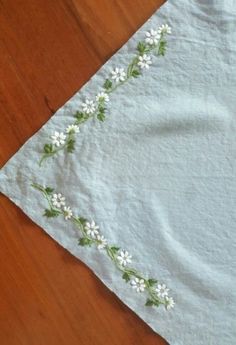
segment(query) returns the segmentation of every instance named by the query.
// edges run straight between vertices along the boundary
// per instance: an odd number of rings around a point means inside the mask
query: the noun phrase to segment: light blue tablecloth
[[[86,263],[105,284],[125,303],[172,345],[236,345],[236,317],[235,240],[236,218],[235,210],[236,190],[235,160],[236,156],[236,2],[232,0],[168,0],[127,43],[124,47],[109,60],[89,82],[36,133],[0,171],[0,190],[60,244]],[[137,42],[143,39],[146,31],[167,22],[172,28],[172,34],[168,38],[168,49],[165,57],[157,59],[144,75],[127,83],[117,90],[109,105],[110,112],[105,122],[89,121],[82,126],[77,138],[76,149],[73,154],[60,153],[56,158],[47,160],[39,170],[38,162],[43,145],[54,130],[62,131],[71,121],[71,115],[87,96],[94,97],[110,70],[115,66],[126,67],[133,55]],[[106,238],[132,253],[136,268],[148,275],[160,279],[170,288],[176,304],[170,312],[163,308],[145,307],[145,295],[137,293],[124,282],[109,258],[96,249],[78,246],[76,230],[61,217],[49,219],[41,215],[47,203],[40,194],[29,185],[32,181],[45,185],[53,186],[65,196],[71,207],[87,218],[96,220]]]

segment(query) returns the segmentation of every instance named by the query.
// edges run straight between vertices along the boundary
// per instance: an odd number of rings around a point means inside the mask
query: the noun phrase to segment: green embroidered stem
[[[44,147],[44,153],[41,158],[39,162],[39,166],[41,167],[44,160],[56,154],[60,151],[66,149],[68,153],[72,153],[74,151],[75,145],[75,132],[73,131],[71,131],[66,138],[65,143],[58,147],[52,144],[45,144]]]
[[[54,155],[65,148],[66,146],[66,144],[65,144],[60,147],[56,149],[51,149],[53,150],[49,153],[44,153],[41,158],[39,162],[39,166],[41,167],[44,160],[45,160],[50,157]]]
[[[162,25],[157,31],[153,30],[146,32],[146,37],[145,41],[140,41],[137,46],[136,50],[137,52],[125,71],[125,68],[115,68],[111,73],[111,78],[106,79],[103,85],[103,90],[97,94],[95,101],[87,99],[82,105],[83,109],[78,111],[74,114],[75,120],[72,125],[68,126],[65,133],[63,132],[56,132],[51,136],[52,142],[44,145],[43,152],[38,166],[42,166],[44,161],[56,155],[61,151],[72,153],[75,148],[75,135],[79,130],[79,126],[92,118],[96,119],[103,122],[106,118],[107,104],[109,101],[109,96],[115,92],[120,87],[133,78],[139,78],[144,70],[149,68],[152,63],[151,58],[151,54],[153,53],[158,56],[164,56],[166,51],[167,43],[165,36],[171,33],[171,28],[167,25]]]
[[[147,295],[146,306],[155,306],[164,305],[167,310],[174,306],[173,298],[168,296],[169,289],[163,284],[161,284],[158,280],[151,278],[147,278],[141,273],[135,269],[129,266],[132,256],[126,251],[122,250],[118,247],[113,245],[109,245],[106,239],[100,234],[99,227],[92,221],[90,224],[87,219],[80,217],[74,216],[71,208],[65,205],[65,198],[60,193],[55,195],[53,187],[44,187],[36,183],[32,183],[31,186],[42,193],[48,204],[48,208],[45,209],[44,216],[50,218],[62,216],[68,221],[70,221],[77,227],[79,238],[79,245],[86,247],[94,245],[100,250],[106,253],[117,269],[122,273],[122,277],[127,283],[130,282],[131,286],[138,292],[146,292]]]

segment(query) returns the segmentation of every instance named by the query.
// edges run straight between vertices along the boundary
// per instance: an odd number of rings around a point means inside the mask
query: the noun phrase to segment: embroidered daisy
[[[126,72],[125,74],[124,68],[117,68],[117,67],[112,71],[111,72],[112,77],[110,77],[116,81],[116,82],[120,82],[124,81],[126,77]]]
[[[171,28],[168,24],[165,24],[161,25],[158,29],[158,33],[161,34],[168,33],[166,34],[171,34]]]
[[[94,101],[87,99],[82,105],[83,110],[86,114],[90,114],[94,113],[96,108],[95,105]]]
[[[105,103],[109,102],[109,97],[107,93],[102,91],[103,92],[99,92],[96,97],[96,101],[99,102],[107,102]]]
[[[57,194],[53,194],[52,197],[51,201],[52,201],[53,206],[57,207],[58,208],[59,208],[65,205],[65,197],[63,197],[61,193]]]
[[[85,227],[86,233],[93,238],[96,238],[99,234],[99,226],[96,225],[94,221],[90,222],[92,223],[86,222]]]
[[[160,38],[160,33],[159,35],[158,31],[151,29],[150,31],[146,32],[146,35],[145,42],[151,45],[157,44]]]
[[[134,278],[136,279],[131,280],[131,282],[132,288],[136,290],[136,292],[143,292],[145,290],[146,286],[144,279]]]
[[[58,132],[56,130],[52,136],[51,135],[52,142],[54,145],[59,147],[60,146],[65,144],[66,135],[62,132]]]
[[[139,58],[138,67],[139,65],[141,69],[145,69],[143,68],[149,69],[150,65],[152,64],[151,57],[146,54],[142,55],[144,56],[139,56]]]
[[[119,262],[122,266],[126,266],[128,264],[126,263],[130,263],[132,262],[131,258],[132,260],[132,256],[127,252],[129,251],[125,251],[124,250],[120,251],[118,256],[117,257],[117,258]]]
[[[71,218],[73,214],[71,208],[68,206],[67,208],[66,206],[63,208],[65,220],[67,220]]]
[[[169,310],[173,308],[174,308],[175,303],[172,297],[167,297],[165,298],[166,304],[166,309]]]
[[[79,131],[79,126],[72,124],[73,125],[69,125],[66,129],[66,133],[70,134],[74,133],[78,133]]]
[[[105,239],[103,235],[97,235],[97,240],[99,241],[99,245],[98,243],[97,248],[101,250],[102,249],[104,249],[107,245],[107,239]]]
[[[169,290],[165,284],[158,284],[156,288],[156,290],[158,297],[163,298],[168,296],[168,294]]]

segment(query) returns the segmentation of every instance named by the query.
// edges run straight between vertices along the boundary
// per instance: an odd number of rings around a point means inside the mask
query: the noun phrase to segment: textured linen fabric
[[[236,318],[235,239],[236,217],[235,213],[236,179],[235,169],[236,147],[235,133],[236,129],[236,4],[234,0],[168,0],[145,24],[99,71],[96,75],[55,114],[18,152],[0,171],[0,189],[32,219],[60,244],[87,264],[104,283],[125,303],[172,345],[231,345],[236,344]],[[112,68],[118,66],[126,68],[134,54],[137,43],[142,40],[147,30],[157,27],[166,22],[172,27],[173,34],[168,37],[168,49],[165,57],[156,59],[148,72],[119,88],[112,96],[109,105],[110,113],[104,123],[89,121],[81,126],[81,131],[77,136],[76,151],[72,154],[61,153],[54,159],[49,159],[39,170],[38,161],[44,144],[54,130],[63,131],[72,121],[72,115],[86,97],[94,97]],[[112,243],[128,250],[133,256],[133,264],[138,270],[167,284],[176,303],[174,310],[167,311],[163,308],[145,307],[145,294],[138,294],[125,283],[109,258],[96,249],[78,246],[78,238],[74,227],[62,218],[46,219],[42,214],[47,205],[42,196],[29,185],[33,181],[53,187],[65,195],[69,205],[81,215],[98,223],[104,236]]]

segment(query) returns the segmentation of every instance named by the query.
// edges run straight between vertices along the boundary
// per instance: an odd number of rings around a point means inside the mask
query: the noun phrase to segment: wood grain
[[[56,109],[66,102],[98,69],[150,16],[164,1],[157,0],[0,0],[0,102],[1,106],[0,125],[0,166],[4,164],[22,145],[33,134],[46,122]],[[104,286],[83,263],[73,257],[50,238],[5,197],[0,195],[0,345],[82,345],[117,344],[160,345],[166,343]]]

